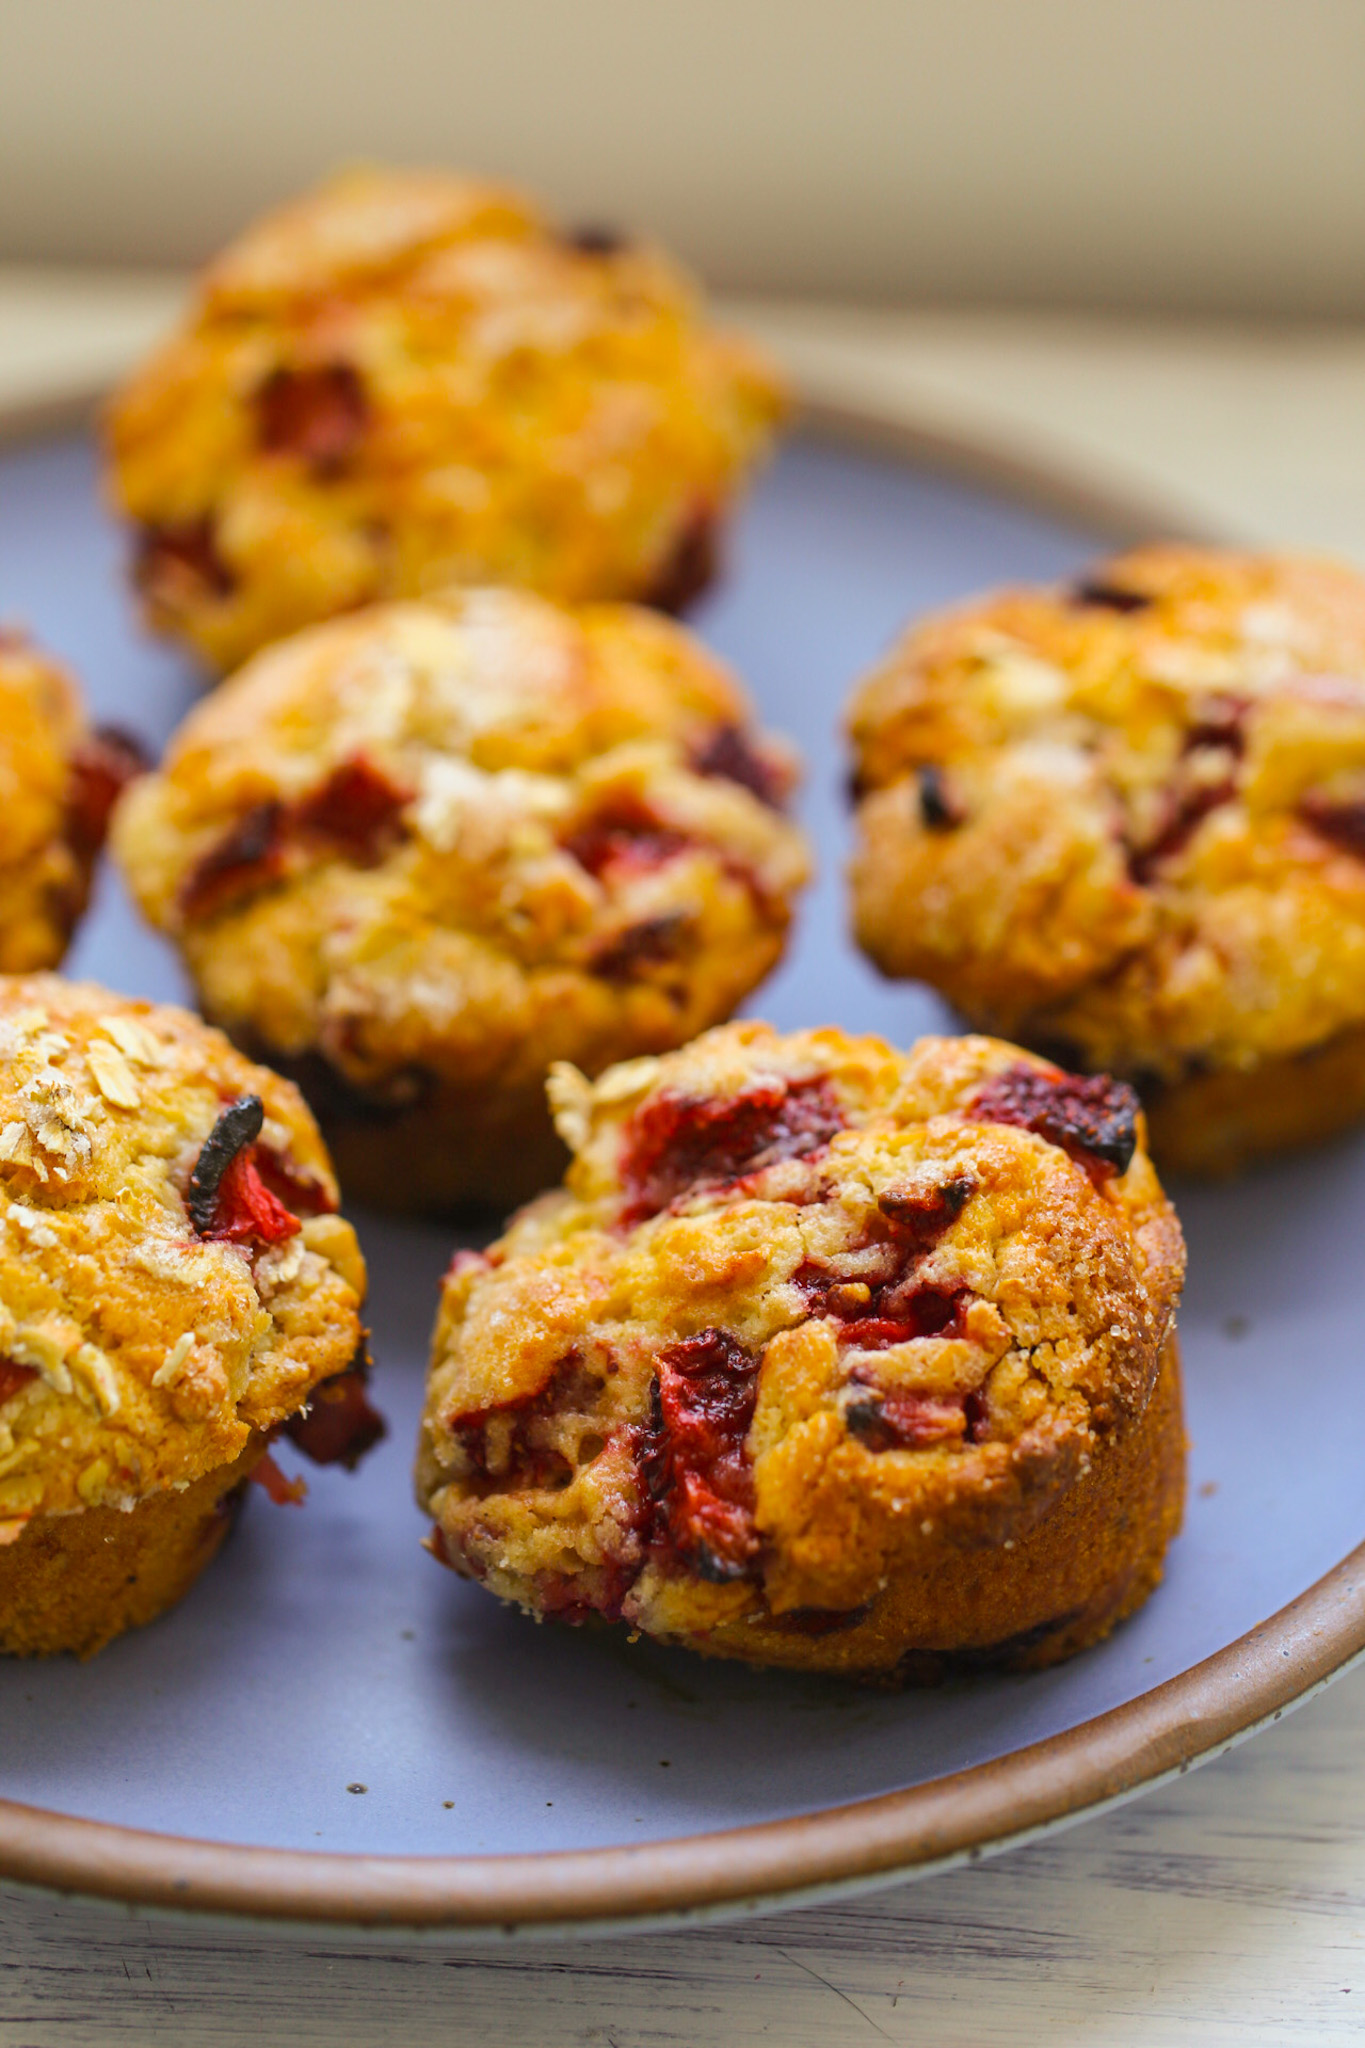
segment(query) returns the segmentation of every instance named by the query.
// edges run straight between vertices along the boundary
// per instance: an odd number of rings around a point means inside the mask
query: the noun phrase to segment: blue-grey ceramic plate
[[[625,1925],[686,1913],[733,1911],[927,1869],[1057,1824],[1212,1754],[1322,1683],[1365,1645],[1365,1577],[1349,1556],[1361,1539],[1365,1392],[1358,1287],[1365,1144],[1354,1139],[1222,1188],[1182,1195],[1192,1271],[1182,1320],[1194,1465],[1187,1522],[1158,1595],[1105,1645],[1056,1670],[894,1696],[708,1662],[613,1634],[536,1626],[430,1561],[408,1483],[429,1325],[452,1240],[445,1230],[358,1216],[371,1267],[377,1389],[392,1435],[356,1476],[313,1471],[301,1513],[254,1498],[233,1540],[181,1608],[93,1661],[0,1665],[0,1878],[162,1907],[281,1921],[434,1929]],[[788,960],[753,1006],[782,1027],[831,1021],[903,1042],[946,1019],[922,991],[879,982],[846,939],[840,879],[846,839],[838,722],[845,689],[910,614],[1005,578],[1066,575],[1095,550],[1094,537],[886,458],[798,441],[763,480],[737,534],[730,577],[695,624],[744,673],[769,722],[795,735],[811,765],[805,808],[823,863]],[[136,632],[120,581],[120,541],[99,509],[91,449],[77,439],[28,447],[0,458],[0,617],[18,617],[76,666],[98,711],[160,743],[195,696],[192,677]],[[137,922],[109,872],[69,966],[133,994],[183,996],[174,960]]]

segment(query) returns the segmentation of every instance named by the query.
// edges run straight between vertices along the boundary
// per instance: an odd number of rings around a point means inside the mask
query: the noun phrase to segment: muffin
[[[565,1187],[525,1209],[487,1253],[457,1252],[443,1287],[421,1434],[416,1483],[439,1559],[538,1617],[609,1620],[713,1655],[885,1681],[934,1679],[955,1668],[1043,1666],[1095,1642],[1150,1594],[1182,1512],[1184,1446],[1174,1312],[1183,1273],[1182,1234],[1145,1153],[1137,1100],[1124,1084],[1070,1075],[990,1038],[924,1039],[903,1055],[876,1039],[737,1023],[666,1057],[623,1063],[593,1083],[566,1065],[551,1078],[559,1124],[575,1155]]]
[[[768,442],[785,400],[771,364],[748,344],[710,330],[694,283],[656,247],[595,232],[561,233],[522,194],[442,173],[372,169],[348,172],[255,224],[205,272],[182,329],[131,379],[108,414],[113,499],[136,529],[135,580],[147,621],[224,670],[298,627],[379,599],[418,596],[453,582],[518,584],[565,601],[625,597],[677,608],[707,584],[730,501]]]
[[[90,730],[76,685],[68,673],[14,629],[0,629],[0,972],[17,973],[54,966],[61,960],[88,898],[94,864],[103,843],[109,815],[120,789],[142,763],[137,743],[112,729]]]
[[[268,1456],[271,1436],[283,1426],[323,1458],[353,1459],[383,1428],[364,1400],[360,1309],[366,1274],[353,1231],[337,1214],[334,1176],[312,1120],[292,1086],[241,1058],[221,1035],[185,1013],[41,975],[0,979],[0,1644],[6,1654],[93,1653],[125,1629],[151,1620],[184,1594],[222,1542],[246,1479],[260,1477],[277,1497],[298,1497]]]
[[[808,859],[799,833],[779,812],[795,771],[786,745],[753,730],[747,701],[729,673],[681,628],[643,609],[603,605],[569,611],[526,593],[489,589],[382,607],[310,630],[264,654],[191,713],[156,772],[131,789],[114,826],[118,857],[147,917],[179,943],[207,1013],[245,1048],[297,1077],[324,1124],[347,1192],[394,1209],[515,1201],[558,1179],[566,1160],[545,1107],[544,1076],[561,1057],[594,1072],[622,1057],[668,1049],[729,1014],[776,961]]]
[[[1120,556],[1072,587],[1009,590],[914,626],[852,701],[859,841],[851,878],[857,938],[884,973],[931,982],[972,1025],[1008,1034],[1071,1066],[1125,1076],[1146,1098],[1155,1157],[1168,1169],[1224,1174],[1285,1146],[1323,1138],[1365,1112],[1365,580],[1347,567],[1323,561],[1164,546]]]

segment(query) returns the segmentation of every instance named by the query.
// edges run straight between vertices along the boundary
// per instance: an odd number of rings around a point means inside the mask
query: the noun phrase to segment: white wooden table
[[[241,1932],[133,1920],[114,1911],[0,1893],[0,2048],[104,2048],[161,2038],[191,2048],[241,2044],[506,2043],[508,2048],[835,2047],[877,2039],[924,2048],[992,2048],[998,2043],[1201,2048],[1201,2044],[1359,2043],[1365,2036],[1365,1670],[1247,1746],[1161,1792],[1045,1843],[892,1893],[743,1924],[597,1943],[406,1948],[317,1940],[288,1945]],[[895,423],[908,446],[1101,516],[1117,530],[1167,529],[1332,547],[1365,561],[1365,335],[1353,330],[1248,334],[1229,329],[1149,329],[1029,316],[869,315],[803,306],[745,309],[787,355],[808,394],[830,414]],[[62,419],[89,402],[165,319],[175,281],[0,273],[0,430]]]

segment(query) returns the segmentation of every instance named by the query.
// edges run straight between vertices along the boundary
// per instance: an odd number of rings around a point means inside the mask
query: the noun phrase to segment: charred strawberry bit
[[[413,793],[399,785],[362,753],[340,764],[317,790],[300,800],[287,816],[287,827],[303,835],[322,839],[340,848],[359,863],[370,864],[379,858],[395,838],[402,811]]]
[[[768,1619],[767,1626],[784,1633],[817,1639],[851,1630],[867,1619],[873,1605],[870,1601],[848,1610],[805,1607],[792,1609]]]
[[[554,1367],[545,1384],[531,1394],[482,1409],[448,1414],[445,1424],[462,1449],[475,1479],[498,1487],[561,1490],[573,1479],[574,1467],[561,1451],[544,1441],[545,1424],[572,1412],[591,1412],[601,1391],[601,1381],[585,1369],[577,1353],[572,1351]],[[490,1455],[496,1441],[497,1455]]]
[[[258,892],[280,878],[285,871],[284,806],[276,801],[266,801],[251,808],[212,849],[203,856],[189,874],[180,891],[180,907],[186,918],[208,918],[237,900]]]
[[[388,1434],[385,1420],[369,1401],[367,1390],[368,1361],[363,1353],[349,1369],[321,1382],[312,1389],[305,1408],[286,1420],[283,1428],[294,1444],[316,1465],[342,1464],[347,1470],[354,1470],[366,1453]]]
[[[924,765],[916,773],[916,792],[920,818],[926,830],[937,833],[951,831],[962,823],[961,815],[952,798],[942,770],[933,765]]]
[[[1204,749],[1222,749],[1239,758],[1245,751],[1245,719],[1251,707],[1251,701],[1245,697],[1219,694],[1204,700],[1198,705],[1195,721],[1187,730],[1183,742],[1183,751],[1187,754]]]
[[[598,880],[609,881],[656,869],[688,847],[688,837],[663,824],[652,810],[640,800],[621,796],[561,841],[562,849]]]
[[[1113,583],[1101,577],[1082,579],[1071,587],[1070,602],[1078,607],[1107,609],[1123,614],[1131,614],[1148,608],[1155,602],[1149,595]]]
[[[1165,818],[1153,840],[1130,853],[1128,865],[1133,880],[1141,885],[1149,883],[1161,867],[1185,849],[1199,826],[1208,815],[1236,798],[1238,787],[1235,774],[1229,773],[1215,781],[1195,785],[1183,791],[1173,792],[1168,802]]]
[[[1126,1171],[1136,1151],[1138,1099],[1131,1087],[1106,1075],[1081,1076],[1019,1064],[994,1077],[978,1093],[964,1114],[974,1121],[1006,1124],[1029,1130],[1066,1151],[1098,1183]]]
[[[743,727],[731,724],[717,728],[693,758],[693,768],[700,775],[729,781],[747,789],[770,809],[782,810],[786,793],[785,778],[764,756]]]
[[[534,1423],[547,1412],[543,1402],[508,1403],[453,1426],[452,1433],[463,1449],[475,1480],[498,1490],[562,1491],[572,1480],[574,1470],[568,1459],[553,1446],[535,1441]],[[489,1423],[500,1417],[507,1417],[512,1424],[507,1440],[506,1465],[500,1459],[495,1471],[489,1457]]]
[[[962,1212],[975,1187],[975,1181],[967,1175],[958,1175],[936,1187],[926,1189],[888,1190],[879,1197],[878,1208],[892,1227],[898,1239],[926,1249],[938,1240]]]
[[[967,1292],[961,1288],[903,1285],[878,1289],[870,1305],[871,1313],[844,1319],[839,1333],[842,1344],[849,1349],[881,1350],[923,1337],[959,1334]]]
[[[731,1185],[783,1159],[810,1157],[821,1150],[846,1122],[826,1076],[794,1080],[766,1079],[731,1097],[694,1097],[665,1090],[645,1102],[628,1123],[620,1170],[627,1194],[627,1221],[639,1221],[658,1213],[694,1188]]]
[[[964,1412],[967,1440],[972,1443],[979,1443],[985,1440],[990,1432],[990,1420],[988,1404],[984,1393],[978,1389],[969,1393],[964,1400]]]
[[[255,398],[258,442],[265,452],[299,457],[320,475],[332,474],[343,468],[360,447],[370,422],[371,408],[362,380],[352,364],[337,362],[313,367],[276,369],[258,390]]]
[[[1205,818],[1238,796],[1238,765],[1245,748],[1244,720],[1249,707],[1248,699],[1217,695],[1200,704],[1197,717],[1182,737],[1181,756],[1154,835],[1130,851],[1128,864],[1131,877],[1140,885],[1151,883],[1163,865],[1184,851]]]
[[[273,799],[254,806],[201,858],[181,888],[180,907],[188,918],[206,918],[280,881],[289,871],[291,849],[311,844],[338,851],[358,864],[369,865],[382,858],[400,835],[402,811],[412,795],[361,754],[339,765],[318,788],[290,806]]]
[[[149,767],[149,756],[139,739],[114,726],[99,727],[80,742],[71,759],[67,806],[66,839],[82,859],[92,859],[103,846],[114,805],[127,784]]]
[[[19,1363],[7,1357],[0,1357],[0,1405],[4,1404],[37,1376],[36,1369]]]
[[[302,1223],[265,1184],[255,1161],[255,1143],[263,1125],[263,1105],[258,1095],[244,1095],[223,1109],[199,1154],[190,1177],[186,1202],[196,1234],[210,1241],[265,1245],[281,1242],[298,1233]]]
[[[1353,802],[1335,802],[1310,794],[1299,803],[1299,815],[1322,837],[1358,859],[1365,859],[1365,800]]]
[[[719,567],[718,517],[711,507],[703,504],[695,507],[682,525],[669,552],[657,569],[641,601],[657,610],[672,614],[682,611],[710,585]]]
[[[175,611],[208,598],[224,599],[235,591],[236,578],[218,550],[213,517],[207,513],[199,518],[172,525],[149,525],[140,531],[133,567],[133,582],[151,604]]]
[[[959,1327],[967,1296],[964,1289],[923,1283],[916,1277],[922,1260],[962,1212],[976,1185],[969,1176],[957,1175],[936,1187],[886,1191],[878,1200],[888,1236],[859,1245],[857,1261],[843,1270],[806,1261],[794,1276],[812,1315],[836,1317],[840,1321],[839,1340],[846,1348],[881,1349],[921,1336],[947,1334]]]
[[[963,1440],[966,1430],[965,1402],[962,1396],[944,1396],[908,1391],[885,1393],[870,1391],[849,1404],[844,1411],[847,1431],[872,1452],[882,1452],[893,1449],[919,1449]]]
[[[191,1220],[200,1236],[208,1234],[214,1225],[222,1180],[227,1170],[242,1149],[252,1144],[260,1134],[264,1121],[264,1108],[260,1096],[248,1094],[234,1100],[222,1110],[201,1149],[190,1177],[187,1200]]]
[[[629,926],[606,941],[591,957],[592,971],[604,979],[615,982],[626,982],[639,978],[643,969],[677,960],[690,919],[684,911],[664,913]]]
[[[270,1452],[266,1451],[251,1470],[249,1479],[262,1487],[274,1505],[302,1505],[307,1495],[307,1484],[301,1477],[289,1478],[276,1463]]]
[[[651,1390],[651,1416],[639,1446],[638,1461],[645,1492],[653,1506],[648,1542],[655,1554],[676,1560],[702,1578],[719,1582],[751,1575],[760,1545],[753,1524],[753,1477],[745,1443],[756,1403],[759,1361],[728,1331],[712,1327],[667,1349],[660,1357]]]
[[[562,238],[566,246],[584,255],[603,256],[616,254],[629,246],[628,239],[621,231],[607,225],[598,223],[586,223],[566,230]]]

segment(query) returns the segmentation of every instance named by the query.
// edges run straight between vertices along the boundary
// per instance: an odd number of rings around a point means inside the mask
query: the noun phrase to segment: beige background
[[[1365,312],[1365,4],[1357,0],[411,0],[0,0],[0,257],[175,263],[205,253],[250,211],[347,155],[461,162],[538,185],[574,218],[627,218],[659,229],[722,285],[900,301],[1033,302],[1330,315]]]

